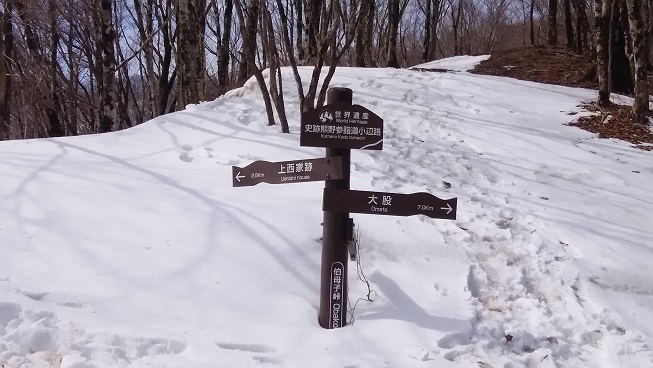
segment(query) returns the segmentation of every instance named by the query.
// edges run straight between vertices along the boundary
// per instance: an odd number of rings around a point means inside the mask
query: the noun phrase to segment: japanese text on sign
[[[280,169],[278,173],[279,174],[301,173],[302,172],[311,172],[313,169],[313,162],[301,162],[299,163],[280,164]]]
[[[388,212],[388,206],[391,206],[392,200],[392,195],[382,195],[379,202],[379,196],[373,194],[368,197],[369,201],[367,203],[371,206],[370,210],[373,212]]]
[[[338,134],[349,135],[374,136],[381,137],[381,128],[372,128],[345,126],[324,125],[312,124],[306,124],[304,131],[308,133]]]
[[[344,305],[345,301],[343,297],[343,290],[344,276],[343,272],[344,268],[343,264],[339,262],[332,263],[331,272],[331,285],[330,292],[331,298],[330,307],[330,324],[331,328],[338,328],[343,326],[345,322],[343,316]]]

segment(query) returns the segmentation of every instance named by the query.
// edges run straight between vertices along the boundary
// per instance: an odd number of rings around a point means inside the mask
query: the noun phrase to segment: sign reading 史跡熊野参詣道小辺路
[[[343,102],[336,102],[303,113],[301,119],[300,145],[304,146],[351,149],[383,150],[383,119],[365,107],[358,105],[354,105]]]

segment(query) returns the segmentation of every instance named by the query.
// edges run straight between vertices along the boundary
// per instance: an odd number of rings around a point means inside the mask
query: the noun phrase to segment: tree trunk
[[[585,13],[584,10],[581,13],[581,2],[584,3],[584,0],[573,0],[574,9],[576,13],[576,29],[574,50],[579,54],[582,54],[584,48],[583,44],[582,35],[586,31],[583,26],[582,22],[582,18]]]
[[[204,37],[205,18],[204,13],[206,6],[206,0],[177,0],[177,28],[178,32],[177,63],[178,74],[177,93],[177,108],[180,110],[189,104],[194,104],[198,103],[204,99],[205,85],[205,80],[204,76],[205,70]]]
[[[78,95],[79,87],[79,63],[75,56],[74,47],[74,39],[73,32],[74,28],[73,19],[68,19],[68,34],[66,42],[68,57],[69,70],[68,87],[68,96],[69,101],[68,108],[68,116],[67,135],[79,135],[78,119],[79,99]]]
[[[32,15],[28,14],[23,0],[18,0],[14,3],[24,25],[24,29],[25,41],[29,52],[35,62],[32,72],[36,81],[35,89],[37,90],[38,107],[46,112],[47,122],[45,133],[40,126],[36,127],[37,137],[46,137],[48,132],[56,133],[62,131],[58,107],[56,99],[52,92],[53,87],[50,78],[44,69],[49,68],[50,63],[50,59],[43,55],[43,50],[38,35],[33,26],[35,20],[30,18]],[[48,2],[49,13],[53,3]]]
[[[610,57],[609,65],[610,91],[625,94],[629,94],[633,93],[634,87],[634,69],[632,40],[629,28],[628,12],[626,2],[619,0],[615,0],[612,9],[610,16]]]
[[[170,104],[170,110],[174,110],[175,103],[169,103],[170,95],[177,76],[177,68],[175,67],[171,74],[170,70],[172,65],[173,39],[174,39],[169,20],[172,16],[172,0],[167,0],[165,4],[165,9],[160,2],[157,11],[160,25],[164,28],[161,30],[163,42],[163,52],[158,86],[159,90],[159,111],[158,115],[162,115],[168,112],[168,107]]]
[[[113,0],[100,0],[99,18],[100,22],[97,37],[98,51],[101,56],[100,63],[100,112],[99,133],[110,132],[116,124],[117,110],[117,102],[116,81],[115,72],[116,62],[114,46],[116,34],[113,25],[112,12]]]
[[[570,0],[564,0],[563,6],[564,4],[565,25],[567,45],[568,48],[573,50],[575,45],[574,41],[573,18],[572,20],[571,7]]]
[[[599,84],[599,95],[598,104],[601,106],[610,106],[609,65],[609,27],[611,3],[607,0],[595,0],[595,13],[596,31],[595,29],[596,39],[597,67],[597,73]]]
[[[387,66],[394,68],[399,68],[399,63],[397,57],[397,41],[399,22],[399,0],[388,0],[388,35],[387,62]]]
[[[430,52],[431,36],[431,21],[432,13],[431,4],[431,0],[426,0],[426,7],[424,12],[425,14],[424,38],[423,43],[423,50],[422,61],[425,62],[429,61]]]
[[[296,39],[297,57],[300,61],[305,59],[306,55],[305,56],[304,36],[305,30],[303,18],[304,17],[303,6],[303,0],[294,0],[295,7],[296,21]]]
[[[364,50],[364,55],[366,66],[374,67],[379,65],[376,58],[373,57],[374,37],[374,25],[376,10],[377,5],[375,0],[366,0],[368,8],[367,12],[368,16],[368,20],[365,24],[364,32],[365,30],[365,39],[368,45]]]
[[[264,102],[269,126],[275,125],[274,114],[269,91],[262,73],[256,64],[256,49],[257,45],[256,32],[257,28],[256,26],[260,13],[260,0],[252,0],[245,10],[240,0],[235,0],[235,6],[240,25],[240,31],[243,36],[242,40],[243,46],[243,55],[247,62],[251,67],[260,89]],[[254,29],[252,38],[251,36],[251,29]],[[248,13],[245,19],[244,10]]]
[[[318,55],[318,40],[319,32],[321,25],[320,23],[322,0],[307,0],[306,9],[306,16],[308,24],[307,31],[308,55],[308,63],[314,63]]]
[[[454,56],[458,56],[461,52],[460,50],[459,35],[461,15],[462,15],[463,0],[458,0],[458,7],[451,6],[451,10],[452,26],[454,41]]]
[[[630,32],[632,40],[633,56],[633,61],[635,65],[635,100],[633,106],[633,114],[636,122],[642,124],[648,124],[647,114],[649,110],[649,95],[647,77],[647,53],[648,53],[645,36],[646,28],[643,15],[648,13],[647,0],[626,0],[628,11],[628,17],[630,25]]]
[[[223,94],[228,90],[229,84],[228,78],[230,57],[230,45],[233,10],[233,0],[225,0],[224,26],[221,40],[218,52],[218,76],[219,94]]]
[[[548,7],[548,45],[553,46],[557,45],[557,8],[558,0],[549,0]]]
[[[269,11],[265,8],[263,16],[262,35],[262,40],[268,52],[269,68],[270,94],[275,106],[282,130],[282,133],[289,133],[289,127],[286,114],[283,93],[283,86],[281,72],[280,57],[275,36],[274,29]]]
[[[530,3],[529,15],[530,31],[530,44],[531,46],[535,45],[535,37],[534,18],[534,14],[535,0],[531,0]]]
[[[12,0],[5,0],[2,12],[2,42],[0,45],[0,78],[0,140],[9,139],[11,132],[11,123],[10,119],[11,115],[12,75],[13,43],[13,23],[12,19],[13,7]]]
[[[148,96],[150,115],[147,117],[152,118],[159,115],[159,91],[157,87],[157,81],[154,69],[154,48],[151,38],[153,31],[153,0],[149,0],[144,4],[139,0],[134,0],[134,6],[136,15],[140,41],[143,46],[143,55],[145,59],[145,72],[149,91]]]
[[[48,64],[49,72],[49,99],[55,107],[56,118],[52,120],[50,126],[49,124],[48,136],[55,137],[64,136],[64,127],[58,114],[59,108],[58,85],[57,81],[58,59],[59,34],[57,26],[56,4],[54,0],[48,0],[48,14],[50,22],[50,31],[51,37],[50,52]]]
[[[361,5],[361,21],[357,28],[356,33],[355,56],[355,65],[358,67],[368,67],[368,59],[370,58],[372,43],[371,35],[369,31],[370,27],[373,27],[374,13],[374,0],[362,0]]]
[[[428,59],[433,61],[436,57],[438,34],[438,27],[442,19],[443,13],[445,9],[444,6],[447,4],[442,0],[431,0],[433,3],[431,7],[432,9],[432,17],[430,23],[431,27],[430,36],[430,43]]]
[[[246,21],[247,26],[244,29],[243,38],[247,37],[250,40],[255,40],[256,38],[258,23],[258,9],[252,12],[249,8],[255,5],[253,4],[243,4],[243,10],[247,16]],[[251,76],[256,65],[250,65],[250,61],[246,55],[248,51],[244,49],[244,41],[243,44],[241,54],[241,62],[239,67],[238,80],[238,84],[240,85],[244,84],[247,80]],[[253,0],[254,3],[259,0]],[[243,29],[241,26],[241,33]]]
[[[303,109],[305,97],[301,77],[298,71],[298,64],[293,51],[291,38],[289,34],[288,19],[287,14],[282,4],[281,0],[276,0],[281,20],[281,26],[283,39],[287,53],[288,58],[290,61],[291,66],[296,83],[297,91],[300,107],[301,112],[303,112],[302,108]]]
[[[591,45],[590,36],[591,28],[589,22],[586,9],[586,4],[585,0],[579,0],[579,11],[578,16],[581,18],[580,21],[582,32],[582,43],[579,48],[579,50],[588,49],[592,49]]]

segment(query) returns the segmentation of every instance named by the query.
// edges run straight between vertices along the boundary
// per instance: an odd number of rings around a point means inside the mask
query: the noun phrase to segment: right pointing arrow
[[[451,204],[447,203],[447,207],[442,207],[439,209],[448,210],[447,213],[448,214],[454,209],[449,205]]]

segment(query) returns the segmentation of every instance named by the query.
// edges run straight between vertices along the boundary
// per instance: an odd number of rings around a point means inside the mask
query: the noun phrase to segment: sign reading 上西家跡
[[[248,186],[252,186],[262,182],[273,184],[281,184],[303,182],[341,179],[343,175],[342,157],[330,157],[326,158],[319,158],[278,162],[256,161],[244,167],[232,166],[232,179],[234,187]]]

